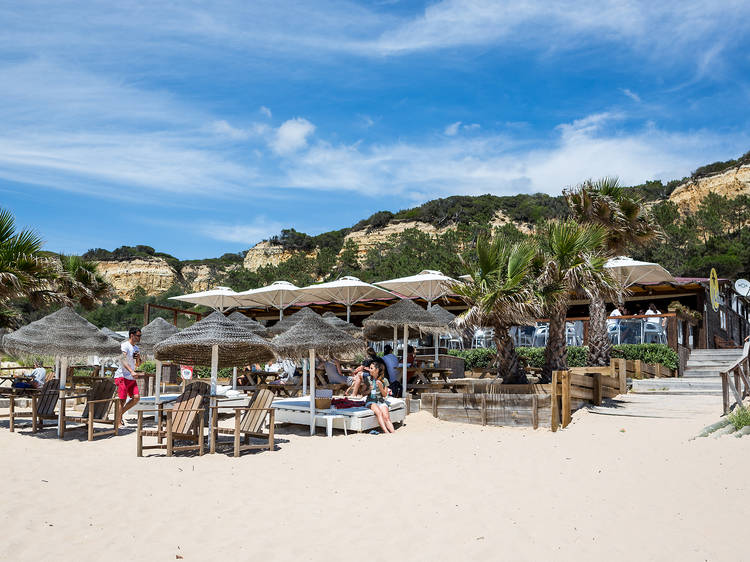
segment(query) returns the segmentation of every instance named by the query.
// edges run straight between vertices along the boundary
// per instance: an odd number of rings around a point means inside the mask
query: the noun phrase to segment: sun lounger
[[[198,450],[200,457],[204,453],[204,415],[206,411],[205,402],[210,392],[210,387],[206,384],[197,382],[188,385],[183,392],[173,404],[172,408],[165,411],[164,404],[159,404],[157,409],[149,410],[139,410],[137,421],[137,456],[142,457],[144,449],[166,449],[167,455],[171,457],[175,451]],[[148,430],[143,428],[143,414],[150,411],[159,411],[157,430]],[[143,436],[157,437],[158,445],[143,446]],[[191,441],[194,445],[175,446],[176,440]],[[162,420],[166,414],[166,429],[163,429]]]
[[[360,407],[331,410],[316,410],[317,414],[315,422],[316,427],[327,427],[328,422],[325,416],[333,414],[346,416],[344,422],[348,431],[360,432],[380,427],[373,411],[362,406]],[[310,407],[309,397],[301,397],[276,400],[273,405],[276,410],[276,423],[290,423],[310,426]],[[406,415],[406,408],[404,400],[398,398],[388,397],[388,402],[391,420],[394,424],[403,422]]]
[[[221,443],[218,438],[220,434],[234,435],[233,444],[234,456],[239,458],[241,451],[253,449],[264,449],[273,450],[274,444],[274,409],[272,405],[274,396],[273,392],[267,389],[260,389],[255,392],[248,407],[234,407],[234,428],[224,428],[218,427],[218,413],[220,406],[213,406],[212,426],[210,430],[210,452],[214,454],[217,446],[224,445],[229,443]],[[250,444],[249,437],[268,439],[266,444]],[[267,417],[268,419],[269,429],[267,434],[262,431]],[[244,445],[240,444],[241,439],[244,435]]]
[[[62,411],[60,432],[59,437],[63,439],[66,430],[87,428],[88,440],[92,441],[96,436],[112,435],[118,435],[117,421],[119,417],[120,402],[116,397],[116,386],[113,379],[104,379],[94,383],[91,389],[86,394],[66,396],[62,399],[60,407]],[[79,398],[86,398],[86,404],[81,416],[66,414],[66,401]],[[94,423],[110,425],[113,429],[95,431]],[[110,419],[108,415],[114,402],[115,408],[115,415]],[[80,424],[71,428],[66,427],[69,422]]]
[[[0,417],[9,417],[9,426],[11,433],[15,428],[15,422],[16,418],[31,418],[32,424],[32,431],[35,433],[41,429],[44,429],[44,420],[53,420],[57,421],[58,417],[55,413],[55,408],[58,402],[59,396],[59,380],[55,379],[51,379],[46,381],[40,389],[30,391],[32,404],[31,411],[26,410],[18,411],[15,408],[15,401],[20,397],[14,394],[9,395],[9,413],[0,415]]]

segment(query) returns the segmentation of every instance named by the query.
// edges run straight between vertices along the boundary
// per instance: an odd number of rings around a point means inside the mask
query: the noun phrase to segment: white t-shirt
[[[31,372],[31,376],[33,377],[40,387],[45,384],[46,374],[46,370],[42,367],[37,367]]]
[[[398,371],[399,359],[392,353],[385,355],[382,358],[386,366],[387,372],[390,382],[393,382],[398,379]]]
[[[127,379],[134,380],[134,378],[130,371],[123,367],[122,362],[125,361],[135,372],[135,361],[134,357],[135,347],[127,340],[121,343],[121,352],[125,354],[125,358],[121,358],[121,363],[114,375],[114,378],[119,378],[123,377]]]
[[[657,324],[661,324],[661,317],[657,318],[652,318],[646,319],[647,322]],[[648,309],[645,313],[645,315],[654,315],[661,314],[658,310],[654,311],[650,309]]]

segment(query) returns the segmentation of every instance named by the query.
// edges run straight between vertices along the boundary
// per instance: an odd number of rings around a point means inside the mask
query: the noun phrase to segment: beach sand
[[[3,534],[2,560],[58,560],[293,560],[536,560],[553,557],[557,560],[739,560],[744,555],[742,526],[750,497],[746,475],[750,460],[750,437],[690,440],[702,427],[718,419],[718,405],[677,419],[601,415],[593,411],[578,411],[570,428],[560,431],[475,426],[437,421],[424,411],[411,415],[395,435],[305,436],[303,428],[279,427],[277,451],[245,454],[239,460],[225,455],[136,458],[135,433],[86,443],[83,431],[59,442],[50,429],[40,438],[24,430],[10,434],[6,419],[0,426],[4,498],[0,522]]]

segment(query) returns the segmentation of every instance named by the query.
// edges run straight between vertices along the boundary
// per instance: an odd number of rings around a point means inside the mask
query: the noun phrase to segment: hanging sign
[[[180,367],[181,377],[185,380],[189,380],[193,378],[193,369],[195,369],[191,366],[181,365]]]
[[[714,312],[718,312],[719,308],[719,296],[718,277],[715,268],[712,268],[710,273],[709,288],[709,294],[712,308]]]
[[[745,279],[738,279],[735,283],[735,289],[738,294],[743,297],[746,297],[750,295],[750,282]]]

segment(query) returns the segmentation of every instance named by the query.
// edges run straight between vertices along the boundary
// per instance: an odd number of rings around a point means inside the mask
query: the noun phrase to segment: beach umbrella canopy
[[[3,339],[3,346],[6,352],[14,356],[45,355],[61,358],[79,358],[95,355],[106,357],[117,357],[120,353],[120,342],[113,339],[79,315],[69,307],[65,307],[55,312],[6,335]]]
[[[138,347],[143,355],[154,356],[154,346],[178,332],[178,328],[161,317],[157,317],[147,325],[141,329],[141,338]]]
[[[375,285],[366,283],[355,277],[350,276],[346,276],[334,281],[312,285],[300,289],[306,298],[313,300],[318,300],[338,303],[346,306],[347,312],[347,323],[350,319],[351,306],[355,303],[365,299],[381,298],[390,299],[397,298],[391,292]]]
[[[354,338],[331,325],[317,314],[313,316],[307,315],[283,333],[273,338],[271,342],[274,348],[280,356],[300,359],[309,353],[310,371],[310,433],[314,435],[315,427],[315,378],[314,374],[315,354],[317,352],[324,356],[329,356],[337,354],[353,354],[364,350],[363,342]]]
[[[154,349],[156,359],[172,361],[192,365],[212,365],[214,351],[218,352],[217,366],[221,368],[267,361],[275,356],[268,342],[238,323],[231,320],[219,312],[215,312],[200,321],[157,344]]]
[[[289,329],[303,319],[307,317],[319,317],[318,313],[307,307],[305,307],[291,315],[283,318],[267,329],[270,334],[277,335],[282,333]]]
[[[329,311],[323,314],[322,317],[325,321],[334,327],[356,337],[357,336],[362,334],[362,329],[348,322],[347,322],[335,315],[335,313]]]
[[[205,291],[172,297],[169,300],[176,300],[204,306],[221,311],[238,306],[237,297],[238,293],[228,287],[219,286],[209,290]]]
[[[107,327],[102,327],[101,330],[103,332],[108,336],[113,339],[120,342],[124,341],[129,338],[116,332]]]
[[[257,335],[263,337],[267,337],[269,334],[267,328],[259,322],[250,318],[238,311],[233,311],[227,318],[239,323]]]
[[[447,294],[450,294],[450,285],[456,282],[456,280],[443,274],[442,272],[433,270],[424,270],[416,275],[383,281],[376,284],[410,298],[418,297],[426,300],[429,308],[435,300]]]
[[[239,306],[243,307],[258,306],[272,307],[279,310],[279,319],[283,318],[283,312],[286,308],[299,301],[304,296],[300,292],[300,288],[287,281],[276,281],[270,285],[238,293]]]
[[[673,276],[663,267],[657,263],[638,261],[626,256],[618,256],[607,261],[604,267],[610,270],[614,277],[618,279],[624,287],[639,283],[675,282]]]

